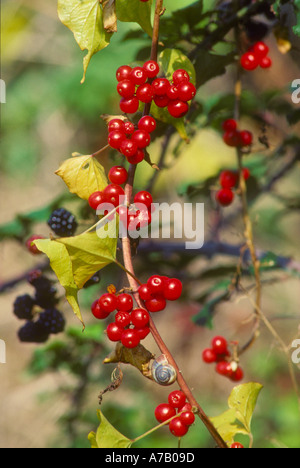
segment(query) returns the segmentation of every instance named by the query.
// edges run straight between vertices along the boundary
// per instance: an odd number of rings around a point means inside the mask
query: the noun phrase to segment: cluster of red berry
[[[113,322],[108,325],[106,331],[108,339],[113,342],[121,342],[125,348],[134,348],[138,346],[141,340],[145,339],[150,332],[149,325],[149,314],[147,310],[140,308],[133,309],[133,300],[130,294],[124,293],[117,295],[113,293],[105,293],[97,300],[92,305],[91,310],[94,316],[98,319],[106,319],[109,315],[115,311],[117,311]]]
[[[228,344],[225,338],[221,336],[217,336],[212,339],[211,348],[207,348],[203,350],[202,357],[204,362],[209,364],[216,363],[216,372],[219,374],[227,377],[231,380],[235,382],[242,380],[244,375],[242,370],[235,361],[228,361],[231,355],[228,349]]]
[[[147,283],[143,284],[139,287],[138,291],[140,298],[144,303],[147,310],[153,313],[161,311],[165,309],[167,302],[167,300],[171,301],[175,301],[179,299],[181,295],[182,291],[182,285],[181,281],[176,278],[169,278],[164,276],[154,275],[148,279]]]
[[[170,431],[174,436],[178,437],[182,437],[187,434],[189,428],[195,421],[195,416],[193,412],[190,404],[186,401],[186,397],[184,393],[180,390],[175,390],[169,394],[168,399],[168,403],[163,403],[157,406],[155,410],[155,417],[158,422],[162,424],[172,418],[175,418],[170,421],[169,426]],[[176,417],[177,413],[179,415]]]
[[[149,192],[145,191],[140,191],[135,195],[133,200],[134,204],[129,207],[123,205],[117,209],[120,219],[123,224],[128,230],[128,231],[139,230],[146,227],[151,223],[152,217],[152,212],[153,208],[152,206],[153,200],[152,196]]]
[[[253,136],[251,132],[247,130],[241,130],[243,131],[238,130],[237,126],[237,122],[233,119],[229,119],[223,122],[222,127],[224,131],[223,138],[224,142],[229,146],[234,147],[246,147],[251,145],[253,141]]]
[[[131,164],[137,164],[145,159],[144,149],[151,143],[151,138],[150,134],[156,129],[156,122],[154,118],[147,115],[140,119],[136,129],[134,124],[128,120],[127,122],[117,118],[111,120],[108,124],[108,143],[110,147],[117,150],[126,157],[127,161]]]
[[[190,76],[184,69],[178,69],[172,74],[172,83],[166,78],[157,76],[160,70],[158,63],[150,59],[141,66],[137,66],[133,68],[127,65],[120,66],[116,73],[118,83],[117,90],[121,97],[120,106],[121,111],[127,114],[131,114],[138,111],[140,102],[149,104],[153,101],[158,107],[167,108],[170,115],[176,118],[180,118],[187,114],[189,107],[188,102],[192,100],[196,94],[196,88],[190,81]]]
[[[225,207],[231,205],[235,197],[233,189],[237,187],[239,179],[239,175],[237,171],[226,170],[221,172],[219,179],[220,186],[222,187],[216,194],[216,200],[220,205]],[[243,168],[243,176],[246,182],[250,176],[250,172],[248,168]]]
[[[243,54],[240,61],[242,68],[248,71],[253,71],[259,66],[264,69],[272,67],[272,61],[269,56],[268,58],[269,48],[263,41],[259,41],[254,44],[247,52]]]

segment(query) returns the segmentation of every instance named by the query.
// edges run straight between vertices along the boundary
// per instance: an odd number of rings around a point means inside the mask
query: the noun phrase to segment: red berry
[[[233,119],[227,119],[227,120],[223,122],[222,127],[225,132],[233,131],[237,129],[237,122]]]
[[[146,62],[145,62],[143,66],[143,67],[146,71],[149,78],[155,78],[158,74],[160,69],[158,64],[156,61],[150,60]],[[149,1],[147,0],[140,0],[143,1]]]
[[[236,442],[232,444],[230,448],[243,448],[245,447],[241,444],[242,443]]]
[[[267,57],[263,57],[260,61],[259,64],[261,68],[266,69],[271,67],[272,66],[272,62],[271,58]]]
[[[137,88],[136,95],[136,96],[139,100],[140,101],[144,103],[148,103],[152,102],[153,96],[153,90],[151,84],[147,83],[141,85]]]
[[[217,363],[216,368],[216,372],[221,375],[223,376],[230,377],[232,373],[232,370],[231,365],[229,362],[225,361],[221,361]]]
[[[225,207],[231,205],[234,199],[234,193],[229,189],[221,189],[221,190],[217,192],[216,197],[217,202],[221,205]]]
[[[102,319],[106,319],[110,314],[110,312],[105,311],[101,308],[98,300],[95,300],[91,307],[91,311],[95,318],[102,320]]]
[[[110,341],[115,342],[117,342],[121,340],[123,332],[124,331],[122,327],[118,326],[115,322],[109,324],[106,330],[107,335]]]
[[[128,162],[131,164],[137,164],[143,161],[145,156],[144,151],[142,149],[138,149],[136,153],[132,156],[128,156],[126,157]]]
[[[120,102],[120,107],[121,111],[128,114],[131,114],[136,113],[139,107],[139,100],[135,97],[131,97],[133,98],[122,98]]]
[[[147,310],[140,308],[136,308],[138,309],[134,309],[131,313],[131,321],[133,325],[137,328],[143,328],[149,324],[149,321],[150,317],[148,312],[147,311]]]
[[[36,255],[42,254],[42,252],[32,243],[36,240],[43,239],[46,239],[42,236],[36,235],[33,235],[27,240],[25,245],[31,254]]]
[[[135,86],[136,85],[140,85],[145,83],[148,77],[147,71],[143,68],[138,66],[136,67],[134,67],[131,72],[129,78]]]
[[[117,69],[116,76],[118,82],[119,80],[119,82],[125,79],[128,79],[129,76],[132,70],[132,69],[130,66],[124,65]]]
[[[119,311],[115,316],[115,322],[119,327],[124,328],[131,324],[131,317],[129,312],[121,311]]]
[[[139,203],[144,205],[149,209],[151,206],[153,202],[153,200],[152,196],[149,192],[145,191],[139,191],[134,197],[134,203]]]
[[[179,98],[179,90],[178,86],[174,85],[171,85],[167,92],[167,97],[171,100],[175,100]]]
[[[177,69],[173,74],[172,79],[173,77],[173,82],[175,85],[183,82],[187,82],[190,81],[190,77],[188,73],[188,72],[183,69]]]
[[[178,84],[178,90],[179,94],[178,99],[179,99],[185,102],[192,100],[195,96],[197,91],[195,86],[190,82],[182,82]]]
[[[252,133],[246,130],[239,132],[240,146],[249,146],[251,145],[253,141],[253,137]]]
[[[155,297],[151,299],[146,301],[145,302],[145,306],[149,312],[155,313],[164,310],[166,307],[166,301],[164,298],[160,297]]]
[[[235,371],[231,373],[230,378],[232,381],[237,382],[242,380],[244,376],[244,373],[240,366]]]
[[[128,176],[128,172],[127,171],[124,167],[120,166],[115,166],[111,168],[108,174],[108,177],[111,183],[118,185],[120,185],[124,184],[127,180]]]
[[[176,390],[172,392],[171,392],[168,397],[168,401],[171,406],[175,408],[178,408],[183,407],[186,402],[186,395],[180,390]]]
[[[140,149],[142,149],[148,146],[151,142],[151,138],[149,134],[144,130],[136,130],[133,134],[131,138],[132,141],[136,143],[137,147]]]
[[[236,186],[238,182],[238,175],[237,173],[232,171],[226,170],[227,171],[223,171],[220,176],[220,185],[225,189],[230,189]]]
[[[186,115],[189,109],[189,107],[187,103],[177,99],[178,100],[173,100],[169,102],[168,106],[168,110],[171,116],[175,118],[180,118]]]
[[[204,362],[209,364],[217,361],[217,355],[213,349],[207,348],[208,349],[204,349],[202,353],[202,358]]]
[[[192,411],[192,407],[190,403],[185,403],[183,406],[178,409],[178,412],[190,412]]]
[[[132,310],[133,306],[133,302],[132,297],[128,294],[124,293],[117,296],[117,302],[116,307],[119,312],[120,310],[128,312]]]
[[[170,405],[166,403],[161,403],[163,404],[158,405],[155,410],[155,416],[156,420],[160,423],[163,423],[173,417],[176,416],[176,410]]]
[[[146,326],[147,327],[141,328],[135,328],[135,329],[139,335],[141,341],[142,340],[144,339],[148,336],[150,332],[150,328]]]
[[[181,421],[181,422],[187,426],[191,426],[195,421],[195,416],[193,412],[189,411],[190,412],[185,412],[180,415],[179,418]]]
[[[108,203],[109,203],[116,207],[121,204],[125,195],[123,188],[116,184],[109,184],[103,191]]]
[[[211,344],[212,344],[212,348],[214,352],[218,355],[222,354],[226,354],[228,352],[227,345],[228,347],[227,341],[224,337],[220,336],[215,336],[217,337],[214,337]]]
[[[99,302],[100,307],[105,311],[110,313],[116,310],[117,300],[116,296],[113,294],[107,293],[105,294],[104,294],[100,297]]]
[[[121,340],[124,347],[128,348],[130,349],[135,348],[139,345],[140,341],[140,337],[138,332],[134,329],[127,329],[123,331]]]
[[[156,128],[156,122],[154,118],[150,116],[146,115],[139,120],[138,124],[138,128],[141,130],[143,130],[149,133],[153,132]]]
[[[140,298],[140,299],[144,301],[149,300],[153,298],[152,294],[147,284],[144,284],[139,287],[138,291]]]
[[[97,191],[90,195],[88,202],[91,208],[95,210],[97,210],[98,206],[105,203],[109,203],[108,202],[106,195],[101,191]]]
[[[134,96],[135,92],[135,86],[133,82],[131,80],[127,79],[119,82],[117,86],[117,91],[120,96],[126,98],[130,98]]]
[[[247,168],[243,168],[243,176],[246,181],[249,179],[251,174],[249,169]]]
[[[175,278],[171,278],[173,279],[169,279],[165,280],[163,294],[166,300],[173,301],[175,301],[179,299],[181,295],[182,291],[182,285],[181,281]]]
[[[157,107],[162,108],[163,108],[167,107],[170,101],[169,97],[166,95],[163,95],[159,96],[154,96],[153,100]]]
[[[118,131],[115,130],[115,131],[110,132],[108,136],[108,143],[110,147],[115,149],[119,150],[122,142],[126,139],[125,133]]]
[[[228,146],[235,147],[239,146],[240,142],[240,132],[239,132],[235,130],[231,130],[224,133],[223,138],[224,141]]]
[[[162,277],[157,275],[153,275],[148,279],[147,284],[152,294],[163,294],[165,285],[165,281]]]
[[[257,58],[258,57],[260,59],[265,57],[267,56],[269,52],[269,48],[264,42],[260,41],[253,45],[253,52]]]
[[[130,157],[136,154],[136,153],[138,149],[136,142],[130,139],[124,139],[121,143],[120,148],[120,152],[126,157]]]
[[[124,131],[126,135],[130,135],[134,132],[135,128],[134,124],[132,122],[126,121],[124,124]]]
[[[259,64],[259,60],[257,56],[252,52],[246,52],[246,53],[242,55],[240,63],[241,63],[242,68],[243,68],[248,71],[252,71],[256,69],[257,68]]]
[[[124,121],[120,119],[112,119],[108,124],[108,131],[110,132],[115,131],[119,131],[123,133],[124,133]]]
[[[174,436],[178,437],[182,437],[187,434],[189,428],[182,422],[180,418],[175,418],[170,422],[169,427],[170,431]]]
[[[171,85],[170,84],[169,80],[165,78],[156,78],[152,83],[152,87],[154,95],[159,96],[164,96],[168,93],[167,92]]]

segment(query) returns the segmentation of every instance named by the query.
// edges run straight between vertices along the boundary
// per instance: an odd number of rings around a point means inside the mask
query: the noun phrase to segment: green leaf
[[[98,162],[96,158],[90,155],[86,155],[82,156],[76,156],[65,161],[55,173],[64,180],[71,193],[75,194],[82,199],[87,200],[91,194],[97,191],[102,191],[108,184],[107,178],[103,166]]]
[[[262,388],[262,384],[251,382],[234,387],[229,397],[228,402],[229,409],[220,415],[210,419],[222,437],[229,446],[234,442],[234,439],[237,434],[244,434],[250,436],[251,434],[251,423],[258,396]]]
[[[122,22],[133,22],[138,23],[145,32],[152,38],[151,10],[152,0],[145,2],[138,0],[116,0],[116,12],[118,20]]]
[[[201,50],[197,54],[195,64],[195,68],[197,76],[197,87],[200,87],[208,81],[218,76],[223,75],[226,71],[226,66],[227,66],[235,62],[236,53],[232,52],[226,55],[213,54],[208,51]]]
[[[127,438],[114,428],[104,416],[102,412],[98,409],[97,414],[100,423],[96,432],[92,432],[87,436],[91,444],[91,448],[130,448],[132,444],[131,440]]]
[[[92,275],[111,263],[115,261],[116,255],[117,239],[115,223],[111,222],[106,226],[102,227],[96,232],[91,232],[68,238],[61,238],[53,240],[46,239],[35,241],[37,248],[48,256],[50,264],[60,283],[65,288],[66,294],[66,298],[71,306],[75,314],[83,324],[83,321],[78,302],[78,292],[89,279]],[[97,236],[105,237],[107,234],[107,238],[101,238]]]
[[[93,55],[109,45],[112,34],[106,31],[103,24],[103,11],[99,0],[58,0],[58,14],[61,22],[73,32],[75,39],[82,50],[87,50],[88,52],[83,61],[84,74],[82,80],[84,83],[88,66]]]

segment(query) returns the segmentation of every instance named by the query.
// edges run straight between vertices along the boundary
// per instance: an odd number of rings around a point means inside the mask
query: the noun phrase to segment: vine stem
[[[196,413],[209,431],[216,443],[221,448],[229,448],[193,395],[191,390],[185,380],[173,356],[161,336],[151,316],[150,317],[150,329],[152,336],[160,350],[166,357],[168,361],[174,368],[177,374],[177,382],[181,389],[185,394],[191,406],[196,407]],[[145,308],[137,291],[139,285],[135,278],[136,278],[134,270],[132,258],[130,238],[127,236],[122,239],[123,256],[124,264],[127,271],[127,275],[130,286],[134,292],[133,295],[139,307]],[[152,45],[150,59],[157,61],[157,57],[159,34],[159,27],[161,14],[163,11],[163,0],[156,0],[153,27]],[[128,179],[125,188],[125,197],[130,205],[132,199],[134,180],[136,169],[136,165],[130,165],[128,172]],[[143,115],[149,114],[150,109],[150,105],[146,103],[144,110]]]

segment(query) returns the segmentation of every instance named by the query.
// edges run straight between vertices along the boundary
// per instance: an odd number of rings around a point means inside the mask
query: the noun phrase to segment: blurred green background
[[[55,1],[20,0],[14,1],[3,0],[1,6],[2,66],[1,77],[7,83],[7,103],[1,106],[1,142],[0,175],[1,224],[10,222],[17,214],[30,212],[51,203],[54,197],[66,193],[65,185],[54,173],[60,163],[74,152],[90,154],[106,144],[107,133],[101,114],[118,112],[115,71],[118,66],[135,60],[139,50],[150,46],[147,37],[124,41],[124,35],[138,26],[131,24],[119,24],[119,32],[113,37],[111,45],[93,58],[89,67],[85,84],[81,85],[83,55],[70,32],[58,20]],[[80,298],[92,338],[82,339],[80,326],[67,305],[63,306],[71,332],[58,344],[55,339],[46,353],[42,352],[38,347],[19,343],[16,336],[19,324],[12,314],[12,304],[16,295],[30,292],[30,287],[21,283],[17,288],[0,296],[0,337],[7,343],[7,364],[0,367],[0,448],[88,447],[87,434],[97,426],[98,393],[109,384],[112,367],[102,367],[102,360],[110,350],[110,344],[99,337],[99,362],[91,363],[83,400],[76,413],[76,390],[80,386],[84,359],[91,351],[102,331],[89,316],[90,303],[99,296],[99,286],[83,291]],[[201,404],[209,415],[214,416],[225,411],[232,384],[213,373],[214,369],[200,362],[201,351],[218,332],[231,339],[246,339],[250,331],[248,322],[251,306],[246,298],[236,297],[232,302],[220,304],[213,331],[191,323],[191,316],[199,311],[199,304],[193,299],[202,288],[201,277],[210,268],[235,265],[236,260],[216,257],[212,259],[200,258],[187,265],[187,272],[194,275],[195,280],[184,303],[171,307],[157,319],[159,328],[176,357]],[[253,420],[254,447],[300,447],[298,403],[291,384],[286,360],[267,331],[263,330],[257,344],[241,359],[246,381],[258,381],[264,385]],[[221,168],[234,165],[232,150],[225,147],[217,130],[203,127],[175,161],[170,151],[170,168],[159,176],[154,193],[157,199],[177,199],[179,192],[190,183],[198,184],[218,174]],[[124,368],[125,376],[121,389],[104,396],[102,409],[107,418],[128,437],[135,437],[155,426],[154,407],[167,398],[169,389],[162,389],[142,379],[135,370]],[[253,206],[257,244],[259,248],[299,259],[299,209],[287,209],[280,198],[264,194]],[[269,275],[277,280],[264,284],[264,309],[285,341],[289,343],[297,336],[300,310],[299,279],[279,271]],[[268,40],[275,61],[267,81],[260,70],[248,83],[254,95],[270,89],[284,89],[288,100],[290,83],[299,76],[299,69],[293,55],[281,55],[273,37]],[[22,244],[10,238],[0,243],[0,284],[35,266],[37,260],[29,255]],[[209,108],[221,93],[232,92],[232,77],[230,73],[205,85],[198,93],[198,100]],[[276,187],[276,193],[299,201],[299,162]],[[183,447],[212,447],[212,442],[202,424],[198,422],[183,441]],[[275,144],[290,131],[299,135],[299,126],[289,128],[284,115],[269,117],[273,124],[269,136]],[[142,441],[139,446],[158,447],[176,447],[176,442],[165,429]],[[242,225],[235,219],[224,227],[220,240],[238,244],[242,242]],[[67,344],[73,351],[74,369],[63,353],[60,363],[50,361],[53,353]],[[208,198],[200,195],[199,201],[207,202],[207,236],[213,229],[215,212]],[[138,184],[143,187],[152,175],[152,170],[145,162],[138,169]],[[189,0],[166,0],[167,13],[190,4]],[[108,269],[102,278],[101,289],[115,280],[115,269]],[[161,142],[158,138],[150,150],[154,161],[158,159]],[[258,123],[244,116],[244,124],[259,132]],[[39,234],[49,235],[45,222],[34,226]],[[114,160],[106,153],[102,163],[108,169]],[[267,170],[279,167],[281,160],[269,160]],[[70,201],[69,207],[79,212],[79,205]],[[154,352],[152,340],[147,339],[147,346]],[[146,276],[143,265],[137,264],[141,274]],[[217,279],[211,277],[207,282],[211,287]],[[28,370],[34,351],[36,360]],[[300,368],[294,367],[299,382]],[[175,136],[172,148],[178,143]]]

